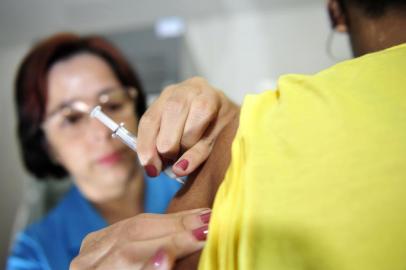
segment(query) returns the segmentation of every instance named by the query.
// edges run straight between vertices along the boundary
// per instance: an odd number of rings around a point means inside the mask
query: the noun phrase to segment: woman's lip
[[[98,163],[102,165],[106,165],[109,166],[114,164],[121,160],[122,156],[121,152],[119,151],[117,151],[106,155],[99,159],[98,158]]]

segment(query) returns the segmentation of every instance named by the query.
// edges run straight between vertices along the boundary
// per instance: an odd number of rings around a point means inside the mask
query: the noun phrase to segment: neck
[[[360,15],[359,11],[355,10],[349,12],[349,16],[350,32],[349,30],[354,55],[357,56],[382,50],[404,43],[406,43],[406,12],[402,10],[389,9],[383,16],[376,18],[371,18],[364,15]]]
[[[125,189],[124,193],[120,196],[111,200],[103,202],[94,203],[94,205],[99,211],[103,217],[107,220],[108,224],[112,224],[119,221],[132,217],[135,215],[143,212],[144,179],[143,178],[142,170],[138,169],[134,174],[130,180],[128,181],[128,185]]]

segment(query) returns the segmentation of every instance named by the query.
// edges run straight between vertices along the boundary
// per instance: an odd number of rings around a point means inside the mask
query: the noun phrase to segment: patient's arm
[[[232,121],[223,130],[215,142],[214,147],[209,157],[199,170],[189,177],[188,181],[182,189],[178,193],[176,197],[172,201],[167,212],[178,212],[184,210],[205,207],[212,207],[216,193],[223,179],[231,158],[231,145],[237,129],[239,115],[236,115]],[[196,269],[200,256],[200,252],[189,256],[177,262],[176,269]]]

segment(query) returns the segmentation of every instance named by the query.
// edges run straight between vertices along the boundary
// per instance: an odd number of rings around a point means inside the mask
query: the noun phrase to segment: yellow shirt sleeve
[[[199,269],[272,269],[283,270],[304,269],[343,270],[406,269],[405,251],[406,247],[406,122],[406,44],[339,64],[313,76],[287,75],[279,80],[277,91],[269,91],[260,95],[247,97],[242,108],[240,126],[232,147],[232,161],[216,197],[209,232],[209,237],[200,262]]]

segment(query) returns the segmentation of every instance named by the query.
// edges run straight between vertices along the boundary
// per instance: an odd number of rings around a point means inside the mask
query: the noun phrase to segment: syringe
[[[137,145],[137,141],[136,137],[125,128],[123,123],[118,124],[105,114],[103,112],[101,109],[101,106],[97,106],[90,112],[90,116],[97,119],[107,127],[112,130],[112,138],[118,138],[129,147],[136,152]],[[163,172],[170,177],[183,184],[185,183],[185,177],[177,177],[173,172],[170,166],[167,166]]]

